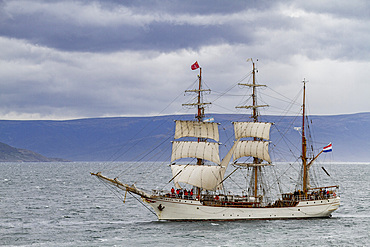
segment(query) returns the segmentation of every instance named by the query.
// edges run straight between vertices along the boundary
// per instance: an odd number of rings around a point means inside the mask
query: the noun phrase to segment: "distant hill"
[[[0,141],[19,148],[31,150],[48,157],[60,157],[67,160],[78,161],[110,161],[159,160],[168,160],[170,156],[171,143],[173,139],[174,119],[192,119],[195,115],[182,115],[178,116],[98,118],[58,121],[46,121],[42,120],[30,121],[0,120]],[[309,133],[314,137],[314,141],[322,147],[329,142],[333,142],[333,156],[336,161],[347,161],[366,162],[370,161],[370,112],[344,115],[324,116],[309,116],[312,123]],[[299,122],[292,124],[293,120],[299,118],[291,116],[284,117],[270,116],[263,116],[262,120],[274,122],[275,124],[271,134],[273,139],[280,133],[285,133],[288,139],[299,144],[300,134],[292,127],[300,126]],[[230,121],[239,121],[248,119],[247,115],[213,114],[216,122],[220,122],[220,142],[224,143],[233,136],[233,128]],[[146,151],[156,149],[149,155],[145,155]],[[221,148],[221,156],[225,154],[225,150]]]
[[[8,145],[0,142],[0,162],[41,162],[62,161],[66,161],[62,159],[52,158],[48,158],[37,153],[30,151],[31,150],[21,149],[15,148]]]

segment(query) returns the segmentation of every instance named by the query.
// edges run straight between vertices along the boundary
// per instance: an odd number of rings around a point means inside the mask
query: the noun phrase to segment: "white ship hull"
[[[308,201],[300,201],[295,207],[243,207],[228,207],[206,206],[197,200],[189,200],[173,198],[144,199],[144,202],[148,203],[154,210],[159,220],[189,221],[196,220],[246,220],[269,219],[294,219],[330,217],[332,212],[339,208],[340,200],[340,196],[334,198]]]
[[[300,188],[290,193],[282,193],[280,198],[266,206],[264,201],[266,189],[262,182],[263,166],[267,167],[272,165],[269,151],[271,123],[259,122],[257,109],[268,105],[257,105],[256,87],[265,86],[256,84],[255,77],[255,66],[253,62],[253,84],[238,83],[238,85],[253,87],[253,105],[238,106],[237,108],[253,109],[252,116],[253,121],[247,121],[233,122],[235,138],[235,142],[221,161],[219,154],[220,137],[218,123],[205,121],[204,106],[210,103],[203,103],[202,93],[210,90],[202,89],[201,82],[201,67],[199,77],[199,89],[189,90],[185,92],[196,92],[198,102],[184,105],[195,106],[199,109],[195,121],[176,120],[174,139],[172,143],[171,164],[172,178],[167,184],[172,181],[177,189],[173,188],[169,191],[154,191],[150,194],[132,185],[122,183],[115,178],[113,179],[103,176],[100,172],[92,174],[120,189],[139,196],[153,208],[159,220],[191,221],[196,220],[246,220],[269,219],[297,219],[330,217],[332,212],[338,209],[340,202],[337,185],[323,187],[311,188],[310,183],[309,169],[313,163],[322,153],[331,151],[331,144],[323,148],[316,156],[311,158],[307,158],[307,140],[305,134],[305,80],[303,85],[302,124],[300,131],[302,139],[302,152],[300,156],[302,170],[299,181]],[[249,179],[250,188],[245,188],[243,192],[248,191],[249,197],[245,195],[225,195],[224,181],[240,168],[246,168],[244,176]],[[187,159],[188,157],[197,162],[176,164],[177,160]],[[231,162],[235,168],[229,175],[225,176],[227,168]],[[189,185],[193,189],[189,191],[186,189]],[[324,171],[330,176],[323,166]]]

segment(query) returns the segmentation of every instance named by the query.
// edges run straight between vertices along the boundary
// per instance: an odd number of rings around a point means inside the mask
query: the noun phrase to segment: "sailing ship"
[[[323,152],[330,150],[330,145],[314,156],[307,158],[307,141],[305,133],[305,101],[306,81],[303,81],[303,93],[301,137],[301,160],[302,172],[301,179],[302,187],[298,190],[286,193],[281,193],[273,202],[263,195],[265,190],[261,187],[263,171],[273,165],[269,152],[271,123],[259,121],[259,109],[268,105],[257,105],[257,87],[266,87],[256,83],[256,72],[255,63],[251,59],[253,67],[252,74],[253,79],[252,83],[239,83],[239,85],[252,88],[252,105],[237,106],[238,108],[251,109],[251,121],[233,122],[235,141],[222,160],[219,156],[219,124],[206,119],[204,111],[208,103],[203,101],[203,93],[210,90],[202,88],[202,70],[197,63],[193,64],[192,69],[199,69],[199,81],[196,89],[186,91],[197,95],[197,101],[188,105],[196,107],[197,113],[194,121],[175,120],[175,130],[171,159],[172,181],[176,190],[172,187],[171,191],[156,191],[148,192],[135,186],[124,183],[115,178],[106,177],[100,172],[90,174],[126,193],[139,195],[142,201],[151,207],[159,220],[191,221],[196,220],[244,220],[267,219],[290,219],[330,217],[333,211],[337,210],[340,204],[339,185],[320,187],[311,186],[309,173],[312,165]],[[249,169],[251,172],[248,193],[236,194],[226,193],[224,189],[224,183],[237,169]],[[173,162],[186,158],[194,158],[194,163],[177,164]],[[237,168],[228,175],[225,174],[230,163]],[[250,157],[248,162],[239,162],[244,157]],[[192,186],[192,189],[184,190],[184,186]]]

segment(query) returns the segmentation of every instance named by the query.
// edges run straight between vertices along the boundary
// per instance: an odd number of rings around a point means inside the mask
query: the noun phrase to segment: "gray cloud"
[[[274,7],[261,1],[236,1],[231,3],[223,1],[184,2],[180,1],[169,1],[165,4],[161,1],[134,1],[125,4],[110,2],[72,2],[66,1],[46,2],[26,2],[19,1],[6,3],[2,11],[4,17],[2,21],[1,35],[21,39],[26,39],[34,43],[62,50],[73,51],[86,51],[109,52],[117,50],[142,50],[153,49],[167,52],[176,49],[189,48],[196,49],[202,46],[223,43],[244,43],[250,40],[254,29],[261,28],[260,23],[252,21],[249,15],[254,15],[253,11],[260,9],[266,11],[266,6]],[[276,26],[277,21],[271,20],[268,24]],[[249,23],[244,21],[244,16]]]
[[[166,114],[183,111],[179,104],[168,106],[169,102],[178,95],[196,79],[196,72],[190,71],[189,65],[197,59],[203,67],[205,82],[216,92],[208,97],[218,98],[217,94],[230,86],[251,69],[244,61],[249,57],[260,58],[258,79],[264,83],[270,82],[273,90],[279,90],[288,96],[294,97],[300,86],[298,82],[305,77],[309,78],[311,88],[316,95],[313,113],[328,114],[369,111],[367,97],[370,87],[365,82],[369,76],[370,41],[369,22],[370,5],[365,1],[314,1],[306,2],[284,1],[125,1],[59,1],[0,1],[0,116],[7,118],[74,118],[78,117],[155,114],[164,109]],[[236,102],[231,97],[214,105],[210,110],[217,112],[232,110]],[[328,94],[333,102],[328,109],[320,108]],[[342,102],[348,92],[358,96],[355,100]]]

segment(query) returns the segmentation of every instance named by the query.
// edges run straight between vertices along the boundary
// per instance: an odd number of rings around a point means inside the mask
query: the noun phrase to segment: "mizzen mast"
[[[306,81],[304,78],[303,83],[303,92],[302,117],[302,155],[301,155],[303,171],[303,188],[302,188],[305,195],[307,195],[307,193],[309,185],[309,177],[308,173],[307,156],[307,142],[305,134],[305,89]]]

